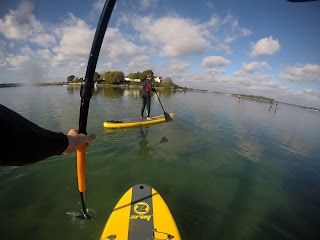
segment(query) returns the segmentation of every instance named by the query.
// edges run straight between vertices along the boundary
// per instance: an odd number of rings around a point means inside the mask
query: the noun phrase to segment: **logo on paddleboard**
[[[145,202],[139,202],[135,204],[134,207],[134,212],[140,215],[143,215],[148,213],[150,209],[150,206]]]
[[[137,202],[133,207],[134,212],[139,215],[132,215],[131,214],[130,219],[138,219],[145,220],[149,221],[151,219],[152,215],[146,215],[150,210],[150,205],[145,202]]]

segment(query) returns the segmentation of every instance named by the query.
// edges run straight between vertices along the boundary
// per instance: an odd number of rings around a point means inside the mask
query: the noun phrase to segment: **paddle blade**
[[[165,137],[163,137],[160,142],[161,143],[169,142],[167,141],[169,140]]]
[[[87,215],[81,215],[83,214],[75,216],[75,218],[85,220],[93,220],[97,218]]]
[[[166,112],[164,112],[164,115],[167,122],[168,122],[172,120],[170,115]]]
[[[84,214],[79,214],[76,216],[75,217],[75,218],[85,220],[94,220],[97,218],[95,216],[91,216],[86,213],[82,213]]]

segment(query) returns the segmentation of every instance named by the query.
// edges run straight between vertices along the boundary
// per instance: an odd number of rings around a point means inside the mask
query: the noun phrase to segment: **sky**
[[[102,46],[96,70],[100,74],[109,71],[121,71],[126,74],[152,69],[155,76],[169,77],[179,86],[220,92],[264,96],[283,102],[305,106],[320,108],[320,1],[296,3],[292,3],[285,0],[150,0],[118,0],[113,11]],[[105,0],[33,0],[28,1],[14,0],[1,0],[0,17],[0,83],[66,82],[68,76],[84,77],[86,70],[89,54],[97,25]]]

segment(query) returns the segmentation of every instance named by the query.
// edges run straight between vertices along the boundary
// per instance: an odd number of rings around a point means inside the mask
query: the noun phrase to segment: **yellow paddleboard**
[[[151,120],[147,120],[147,118],[146,117],[142,118],[127,119],[121,120],[113,120],[104,122],[103,124],[105,128],[125,128],[143,126],[149,125],[166,122],[165,116],[164,115],[160,115],[158,116],[151,117]],[[170,115],[171,119],[175,116],[174,115],[173,113],[168,114]]]
[[[103,240],[136,240],[161,239],[168,240],[172,239],[177,240],[181,240],[179,232],[173,217],[166,203],[157,191],[150,186],[145,184],[138,184],[129,189],[121,198],[113,210],[105,226],[104,230],[100,239]]]

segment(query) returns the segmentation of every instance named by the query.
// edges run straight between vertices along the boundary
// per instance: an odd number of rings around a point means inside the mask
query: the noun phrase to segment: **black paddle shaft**
[[[114,7],[117,0],[107,0],[102,11],[93,41],[90,53],[84,82],[81,86],[80,93],[81,100],[79,122],[79,130],[78,128],[79,133],[87,134],[86,130],[90,100],[93,94],[94,86],[93,79],[98,59],[101,47],[103,41],[107,26],[111,16]],[[83,213],[83,217],[86,219],[92,219],[87,213],[85,204],[84,193],[80,192],[81,201]]]
[[[80,92],[81,100],[79,122],[79,133],[83,133],[86,134],[86,130],[88,114],[90,100],[93,94],[94,84],[93,79],[101,47],[104,37],[106,29],[114,7],[117,0],[107,0],[102,11],[98,25],[96,31],[92,45],[90,53],[84,82],[81,86]]]
[[[165,111],[163,107],[157,92],[155,91],[154,91],[156,94],[162,108],[163,109],[165,118],[168,123],[171,119],[170,115],[166,112]]]
[[[155,92],[159,101],[160,104],[163,110],[164,111],[165,111],[159,97],[157,92]]]

